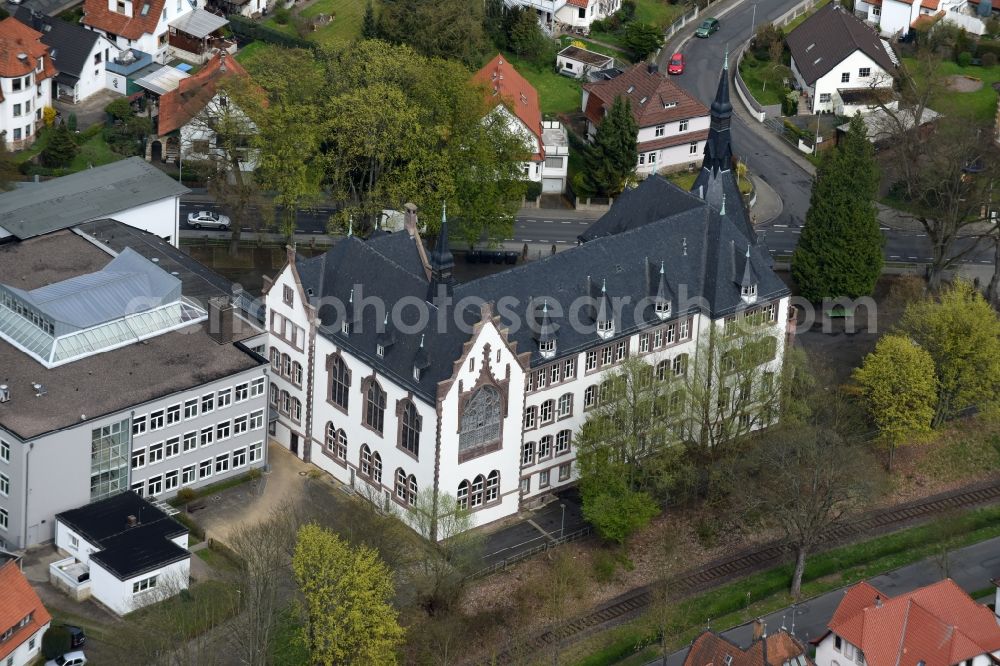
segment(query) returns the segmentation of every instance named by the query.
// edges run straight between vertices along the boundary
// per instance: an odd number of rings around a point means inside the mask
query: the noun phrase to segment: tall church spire
[[[710,107],[711,117],[709,135],[706,142],[703,163],[703,168],[709,169],[713,171],[726,171],[731,168],[732,154],[730,130],[732,111],[732,105],[730,101],[728,57],[728,47],[715,98]]]
[[[442,221],[435,247],[430,256],[431,278],[430,293],[432,298],[437,295],[439,285],[444,285],[450,295],[453,284],[454,257],[450,249],[446,213],[446,204],[442,205]]]

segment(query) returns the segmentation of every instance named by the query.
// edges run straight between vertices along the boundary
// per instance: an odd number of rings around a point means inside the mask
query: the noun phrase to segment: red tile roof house
[[[709,110],[692,96],[661,74],[654,65],[639,64],[610,80],[583,84],[582,107],[587,119],[589,140],[593,139],[598,127],[618,96],[622,96],[630,102],[631,110],[639,128],[637,139],[639,156],[636,172],[643,174],[697,167],[701,159],[709,131]]]
[[[522,136],[531,155],[530,160],[524,164],[525,175],[530,181],[541,182],[544,193],[564,193],[567,178],[569,143],[565,128],[557,121],[543,121],[537,91],[502,55],[497,55],[472,77],[472,84],[482,86],[493,113],[500,114],[512,131]]]
[[[942,581],[893,598],[884,594],[865,581],[848,589],[828,625],[827,633],[813,641],[816,645],[816,666],[986,666],[997,663],[996,657],[1000,657],[1000,627],[993,612],[972,599],[950,579]]]
[[[538,15],[540,24],[549,33],[558,28],[567,31],[579,31],[585,34],[589,32],[589,27],[593,21],[606,18],[621,8],[621,0],[505,0],[505,5],[509,7],[519,6],[534,9]]]
[[[7,666],[24,666],[33,662],[40,653],[43,633],[49,628],[52,618],[22,572],[17,559],[0,555],[0,664]]]
[[[0,138],[6,142],[8,149],[17,150],[30,146],[35,140],[37,131],[42,125],[42,110],[51,105],[51,80],[57,72],[47,46],[41,42],[42,34],[25,25],[12,17],[0,21]]]
[[[218,90],[221,83],[232,78],[249,79],[248,72],[232,57],[222,52],[215,55],[194,75],[180,81],[178,87],[159,97],[155,134],[148,138],[146,158],[150,162],[158,152],[164,162],[175,162],[180,148],[182,160],[207,160],[214,157],[215,135],[210,126],[213,118],[224,117],[245,121],[249,132],[255,129],[252,123],[228,98]],[[240,161],[240,171],[249,172],[254,170],[255,160],[248,147],[245,160]],[[261,96],[260,104],[267,103]]]
[[[746,648],[742,648],[711,631],[706,631],[694,640],[685,659],[683,666],[814,666],[813,661],[807,657],[808,646],[783,629],[769,635],[764,624],[760,619],[754,622],[753,642]]]

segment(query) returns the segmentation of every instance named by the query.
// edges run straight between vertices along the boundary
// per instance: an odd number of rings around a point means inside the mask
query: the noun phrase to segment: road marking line
[[[918,237],[924,237],[927,235],[925,234],[914,234]]]
[[[505,238],[504,241],[507,242],[511,242],[515,240],[514,238]]]
[[[534,242],[530,239],[523,239],[524,242]]]
[[[918,259],[918,257],[916,256],[908,256],[908,259]]]
[[[569,241],[561,240],[557,240],[556,243],[563,244],[567,243]]]
[[[786,228],[789,226],[786,224],[776,224],[772,226]]]
[[[902,257],[899,255],[890,255],[890,259],[898,259]]]
[[[887,231],[891,229],[888,227],[880,227],[878,228],[882,231]]]
[[[525,219],[523,220],[524,222],[533,223],[537,221],[534,219]]]
[[[774,233],[784,233],[784,231],[782,230],[775,230]]]
[[[799,230],[791,230],[790,233],[795,234],[799,234],[802,232]]]
[[[565,220],[560,222],[563,224],[571,224],[571,221]]]
[[[544,223],[550,224],[554,222],[551,220],[543,220],[543,224]]]

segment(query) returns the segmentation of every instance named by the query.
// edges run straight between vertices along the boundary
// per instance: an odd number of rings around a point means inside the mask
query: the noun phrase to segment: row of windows
[[[540,438],[537,443],[533,441],[525,442],[522,446],[521,466],[529,466],[556,456],[563,455],[569,452],[572,438],[572,430],[566,429],[558,432],[555,436],[547,435]]]
[[[526,374],[525,381],[525,392],[528,393],[546,388],[547,385],[554,385],[564,381],[569,381],[575,379],[575,370],[576,358],[571,358],[564,361],[560,361],[530,372]]]
[[[494,470],[485,476],[480,474],[474,478],[472,482],[464,480],[459,484],[457,494],[457,504],[460,509],[473,509],[499,501],[500,474],[498,470]]]
[[[677,322],[670,323],[639,335],[638,346],[639,353],[643,354],[653,351],[657,351],[677,343],[691,340],[693,318],[688,318]]]
[[[739,331],[741,326],[755,326],[775,322],[777,317],[775,303],[769,303],[758,307],[746,310],[740,316],[734,315],[726,318],[724,324],[724,335],[729,336],[736,335]]]
[[[269,394],[269,402],[273,406],[282,414],[290,418],[297,423],[301,421],[302,408],[301,401],[293,396],[287,391],[278,389],[277,385],[271,384]]]
[[[680,133],[688,131],[689,123],[689,119],[683,119],[678,122],[678,133]],[[666,131],[666,124],[661,124],[656,126],[655,127],[655,137],[661,137],[665,135]]]
[[[264,425],[264,410],[258,410],[252,413],[242,415],[231,420],[222,421],[214,425],[206,426],[200,430],[190,431],[178,436],[140,448],[134,449],[131,455],[131,469],[139,469],[178,456],[181,452],[185,453],[196,450],[199,446],[205,447],[251,431],[262,429]]]
[[[134,582],[132,592],[135,594],[155,588],[157,584],[158,575],[154,575]]]
[[[296,386],[301,388],[302,384],[303,370],[302,365],[293,359],[287,354],[282,353],[276,348],[272,347],[270,351],[270,360],[272,371],[290,382]]]
[[[10,461],[10,455],[11,451],[9,443],[3,440],[0,440],[0,462],[9,463]]]
[[[223,474],[232,470],[236,470],[263,459],[263,442],[256,442],[247,447],[243,447],[205,459],[196,464],[192,464],[179,469],[173,469],[147,479],[134,482],[131,487],[138,495],[153,497],[174,491],[181,486],[188,486],[211,477],[215,474]]]
[[[687,374],[689,354],[681,354],[674,358],[662,360],[655,366],[649,366],[648,380],[649,384],[655,379],[662,382],[675,378],[683,378]],[[588,386],[584,392],[584,402],[583,407],[585,411],[596,407],[599,403],[614,399],[616,388],[614,379],[608,379],[601,383]],[[683,390],[674,394],[683,395]]]
[[[415,475],[406,473],[402,468],[396,468],[394,480],[394,494],[398,501],[405,505],[412,506],[416,504],[418,487]],[[382,484],[382,460],[380,454],[371,450],[369,445],[365,444],[361,446],[359,471],[360,475],[377,484]],[[346,438],[345,436],[344,453],[346,458]]]
[[[10,492],[10,478],[6,474],[0,473],[0,496],[9,496]]]
[[[12,294],[6,291],[0,291],[0,304],[29,321],[35,326],[49,335],[54,335],[54,327],[52,322],[42,316],[42,315],[26,306]]]
[[[0,643],[1,643],[11,638],[16,631],[30,624],[33,618],[34,611],[30,611],[27,615],[23,617],[15,624],[11,627],[8,627],[0,636]]]
[[[289,344],[294,348],[300,351],[304,350],[305,332],[303,328],[296,325],[290,320],[278,313],[271,310],[271,332],[275,335]]]
[[[135,415],[132,420],[132,435],[136,436],[162,429],[185,420],[190,420],[202,415],[226,408],[235,403],[240,403],[263,394],[266,381],[264,377],[258,377],[251,381],[204,394],[199,398],[194,398],[151,412],[147,415]]]
[[[572,416],[573,406],[573,393],[565,393],[556,400],[550,399],[542,402],[540,406],[530,406],[525,408],[524,419],[524,430],[534,429],[539,424],[543,426],[554,422],[556,418],[561,419]]]
[[[538,489],[543,489],[550,486],[552,469],[538,471]],[[571,474],[571,463],[566,462],[558,466],[558,481],[562,482],[569,481]],[[521,477],[520,484],[520,490],[521,494],[526,494],[531,492],[532,484],[532,476]]]

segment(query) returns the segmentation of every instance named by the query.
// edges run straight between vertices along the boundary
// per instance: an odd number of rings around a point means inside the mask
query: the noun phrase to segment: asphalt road
[[[1000,575],[1000,537],[960,549],[950,554],[947,561],[947,574],[961,587],[968,592],[980,590],[990,587],[990,580]],[[774,630],[784,627],[789,630],[794,629],[795,635],[807,641],[823,634],[829,621],[845,592],[846,587],[805,601],[794,607],[788,607],[764,617],[767,628]],[[868,581],[887,596],[894,597],[941,580],[945,576],[943,559],[931,558],[873,578]],[[752,625],[744,625],[722,632],[722,636],[743,647],[747,647],[752,639]],[[667,660],[668,666],[681,666],[687,652],[685,648],[671,655]],[[653,666],[663,662],[656,660],[646,666]]]

